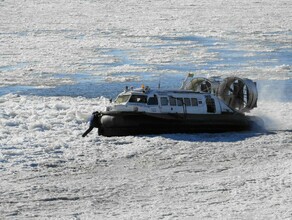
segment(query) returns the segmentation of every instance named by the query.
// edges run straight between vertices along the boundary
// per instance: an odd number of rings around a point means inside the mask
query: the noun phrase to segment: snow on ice
[[[22,0],[18,1],[0,1],[0,179],[0,219],[292,219],[292,183],[292,98],[291,48],[292,36],[291,2],[287,0],[271,1],[169,1],[165,0],[159,1],[101,1],[79,0],[43,1]],[[127,85],[140,86],[143,82],[155,87],[160,79],[163,87],[178,87],[188,71],[207,76],[224,76],[235,75],[252,78],[257,81],[259,92],[258,108],[249,113],[263,118],[269,133],[249,132],[213,134],[172,134],[105,138],[98,135],[96,129],[85,138],[80,137],[88,126],[88,120],[92,112],[104,108],[115,95]]]

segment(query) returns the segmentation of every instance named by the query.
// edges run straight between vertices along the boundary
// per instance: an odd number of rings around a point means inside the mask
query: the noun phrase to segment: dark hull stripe
[[[99,132],[100,135],[109,136],[120,136],[144,134],[152,134],[175,133],[197,133],[206,132],[211,133],[218,132],[239,131],[251,129],[253,123],[252,121],[252,117],[245,116],[241,114],[194,114],[190,115],[178,114],[156,114],[128,112],[119,113],[103,114],[102,113],[100,118],[97,117],[93,119],[93,124],[98,124]]]

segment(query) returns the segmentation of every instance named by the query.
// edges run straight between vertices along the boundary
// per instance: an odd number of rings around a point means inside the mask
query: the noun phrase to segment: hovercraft
[[[222,79],[219,77],[213,77],[209,78],[195,77],[190,73],[184,81],[181,88],[173,90],[152,89],[144,86],[135,89],[126,87],[109,106],[107,106],[105,111],[98,111],[93,113],[88,130],[81,136],[85,137],[93,128],[98,128],[98,134],[105,136],[121,136],[147,134],[182,133],[192,133],[205,132],[210,133],[251,130],[255,126],[260,126],[261,120],[253,116],[249,116],[244,114],[257,106],[258,91],[257,93],[256,83],[249,79],[243,79],[236,77],[229,77]]]

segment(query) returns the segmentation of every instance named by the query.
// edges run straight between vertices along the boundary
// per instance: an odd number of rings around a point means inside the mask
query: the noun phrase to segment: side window
[[[168,105],[168,101],[167,97],[161,97],[160,100],[162,106],[167,106]]]
[[[129,102],[138,103],[146,103],[146,99],[147,100],[146,96],[136,95],[132,95],[129,101]]]
[[[151,96],[148,100],[147,104],[150,105],[158,105],[158,100],[156,96],[152,97]]]
[[[191,105],[194,106],[198,106],[198,102],[196,98],[191,98]]]
[[[182,106],[183,104],[183,98],[177,98],[177,104],[178,106]]]
[[[187,106],[191,106],[191,102],[189,98],[184,98],[184,104]]]
[[[176,106],[176,99],[174,97],[170,97],[169,100],[171,106]]]

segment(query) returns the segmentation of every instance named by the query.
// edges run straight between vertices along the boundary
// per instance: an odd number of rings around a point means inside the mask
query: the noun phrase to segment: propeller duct
[[[245,78],[242,79],[237,77],[228,77],[224,79],[224,80],[220,85],[218,89],[218,93],[217,95],[227,104],[233,108],[241,112],[247,112],[256,107],[257,107],[258,91],[257,93],[256,83],[249,79]]]
[[[220,83],[221,82],[217,80],[220,78],[216,77],[207,78],[201,77],[195,77],[197,78],[189,79],[188,82],[183,85],[182,89],[191,90],[195,91],[196,92],[215,93],[216,93],[217,90]]]
[[[186,78],[180,89],[191,90],[198,92],[202,92],[214,94],[220,98],[228,105],[234,109],[241,112],[247,112],[256,107],[257,107],[258,92],[256,87],[256,83],[251,80],[246,78],[232,77],[228,77],[223,80],[219,77],[212,77],[208,78],[202,77],[194,77],[191,75]]]

